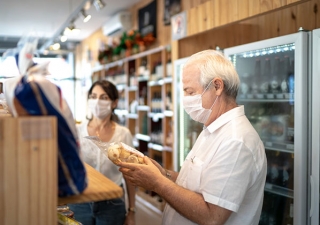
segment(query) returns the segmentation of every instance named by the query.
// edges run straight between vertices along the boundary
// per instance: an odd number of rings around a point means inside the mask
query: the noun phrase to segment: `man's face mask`
[[[202,107],[202,97],[203,95],[209,87],[211,85],[212,81],[207,85],[207,86],[203,92],[204,93],[196,95],[190,96],[184,96],[183,99],[183,107],[187,114],[189,114],[192,119],[203,124],[207,121],[212,112],[212,109],[215,104],[215,103],[219,96],[217,96],[213,104],[210,109],[206,109]]]

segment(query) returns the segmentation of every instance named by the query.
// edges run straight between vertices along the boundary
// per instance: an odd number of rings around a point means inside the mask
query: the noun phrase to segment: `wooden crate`
[[[56,117],[26,117],[14,118],[6,116],[7,117],[0,117],[0,225],[35,225],[40,224],[53,225],[57,225],[57,213],[56,209],[57,205],[57,140]]]

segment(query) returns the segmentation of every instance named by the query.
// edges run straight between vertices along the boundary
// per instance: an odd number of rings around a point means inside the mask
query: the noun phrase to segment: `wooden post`
[[[5,225],[18,225],[22,224],[27,225],[40,224],[53,225],[57,225],[57,140],[56,117],[21,117],[17,118],[7,117],[0,117],[0,224]]]

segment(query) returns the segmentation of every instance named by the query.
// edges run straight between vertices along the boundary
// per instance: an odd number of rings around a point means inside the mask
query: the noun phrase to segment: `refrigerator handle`
[[[310,205],[310,209],[309,216],[312,217],[314,210],[315,199],[315,195],[314,191],[315,189],[314,184],[314,180],[312,175],[310,175],[310,183],[311,189],[310,193],[311,191],[311,197],[310,195],[311,200]]]

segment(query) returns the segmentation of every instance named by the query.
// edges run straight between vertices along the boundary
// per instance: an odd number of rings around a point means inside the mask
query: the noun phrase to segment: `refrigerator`
[[[241,83],[237,99],[238,105],[244,105],[246,115],[260,136],[264,144],[268,164],[263,207],[259,225],[290,225],[319,224],[319,184],[320,166],[319,141],[320,91],[318,86],[320,82],[319,73],[320,61],[315,64],[315,58],[319,59],[318,49],[320,45],[319,38],[320,34],[319,30],[312,31],[305,31],[301,29],[297,33],[224,49],[223,53],[234,65],[239,75]],[[175,126],[177,130],[175,134],[175,142],[174,167],[178,172],[187,154],[191,149],[194,141],[202,129],[202,125],[191,120],[182,107],[182,95],[181,70],[187,58],[175,60],[174,65],[175,74],[174,83],[176,89],[175,98]],[[313,57],[314,63],[310,63]]]
[[[320,29],[312,31],[312,75],[311,86],[312,90],[311,99],[311,136],[310,134],[311,142],[311,150],[310,159],[311,165],[309,166],[310,170],[310,181],[309,196],[310,202],[309,217],[310,225],[320,224],[320,206],[319,208],[320,202],[319,200],[320,196],[320,188],[319,184],[320,174],[320,119],[320,90],[319,86],[320,82]]]

